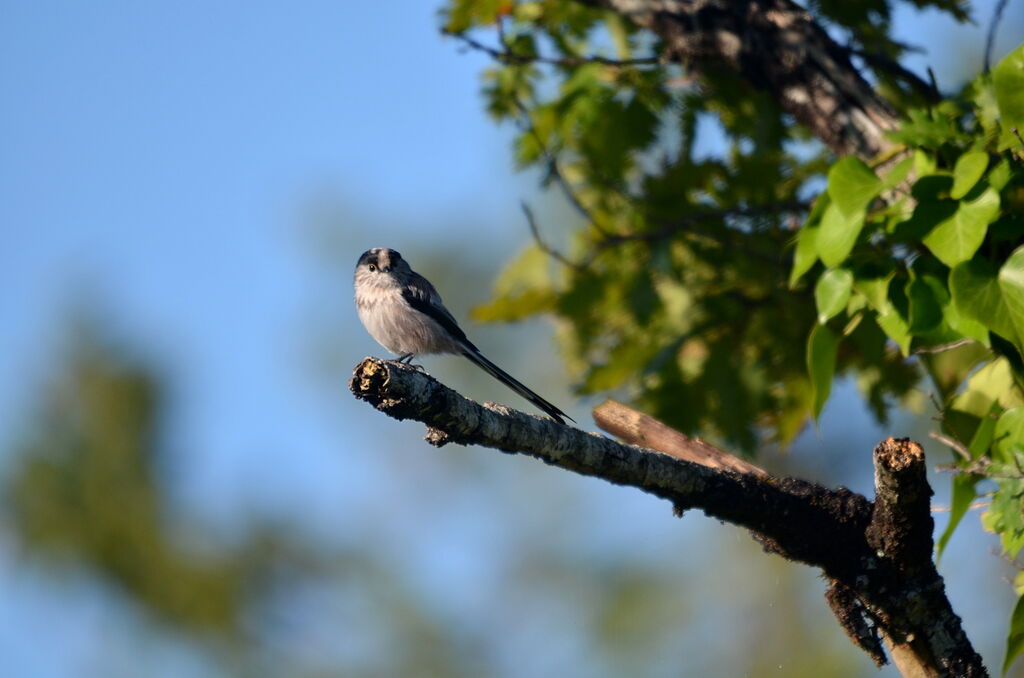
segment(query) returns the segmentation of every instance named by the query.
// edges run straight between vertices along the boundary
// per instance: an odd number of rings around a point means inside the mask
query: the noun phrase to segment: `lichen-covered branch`
[[[872,501],[845,488],[831,488],[796,478],[775,476],[708,444],[693,440],[619,404],[600,406],[595,418],[626,437],[663,450],[630,445],[495,404],[470,401],[418,369],[394,361],[366,358],[355,368],[350,387],[354,395],[396,419],[415,419],[428,425],[426,440],[437,447],[450,442],[478,445],[531,456],[570,471],[637,488],[670,501],[676,510],[699,509],[710,516],[749,529],[767,551],[822,569],[830,583],[827,601],[849,637],[877,662],[884,661],[883,638],[896,665],[905,676],[987,676],[946,597],[943,582],[932,562],[932,526],[923,450],[911,441],[888,438],[875,451],[876,499]]]

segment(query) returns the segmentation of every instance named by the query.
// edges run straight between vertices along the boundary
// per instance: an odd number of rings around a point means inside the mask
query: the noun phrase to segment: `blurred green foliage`
[[[732,661],[737,674],[768,675],[784,664],[788,676],[814,676],[826,662],[837,676],[859,675],[857,651],[815,618],[829,613],[816,603],[819,593],[813,573],[794,568],[763,553],[749,539],[717,541],[721,559],[740,572],[759,558],[771,576],[744,586],[745,615],[713,623],[729,629],[728,638],[698,658],[691,654],[709,627],[699,591],[687,584],[685,572],[693,560],[642,561],[625,552],[607,554],[599,564],[551,539],[525,540],[498,586],[486,592],[487,607],[473,605],[472,620],[450,600],[464,598],[463,591],[422,591],[417,562],[405,552],[398,563],[385,539],[362,539],[353,550],[301,539],[295,525],[247,517],[245,532],[216,537],[172,501],[176,462],[166,449],[167,385],[162,374],[128,348],[92,328],[76,331],[43,399],[31,435],[9,455],[3,482],[4,532],[17,543],[29,564],[45,565],[52,575],[85,570],[155,619],[154,629],[193,644],[216,668],[216,675],[321,676],[521,676],[525,662],[534,669],[574,659],[576,675],[662,676],[684,663],[720,669],[722,661]],[[740,574],[720,566],[703,581],[731,587]],[[357,529],[369,516],[338,516],[339,534]],[[760,651],[737,654],[730,645],[739,636]],[[517,518],[511,507],[495,508],[503,521]],[[435,533],[436,549],[446,549],[445,534]],[[519,653],[528,647],[539,662],[530,663]],[[808,636],[822,635],[808,647]]]
[[[909,47],[890,38],[893,2],[809,2],[816,19],[839,36],[904,119],[881,158],[832,157],[763,93],[728,72],[703,69],[697,79],[672,62],[660,40],[610,12],[563,0],[482,3],[452,0],[446,10],[446,31],[492,47],[498,65],[484,73],[486,110],[519,126],[514,153],[519,165],[541,167],[578,207],[583,221],[558,249],[542,240],[507,266],[493,302],[476,310],[479,320],[513,320],[543,312],[559,318],[561,347],[583,393],[620,391],[642,409],[686,432],[712,438],[751,453],[766,439],[786,444],[825,407],[835,375],[854,378],[875,415],[884,423],[893,405],[919,397],[923,377],[939,408],[942,431],[954,448],[953,518],[938,545],[941,550],[978,493],[993,497],[983,524],[1001,537],[1004,552],[1015,558],[1024,544],[1024,177],[1024,46],[948,100],[932,101],[922,83],[892,67]],[[1024,614],[1014,616],[1006,666],[1024,647]],[[726,149],[720,154],[700,154],[700,136],[717,129]],[[912,2],[967,20],[965,2]]]
[[[5,481],[5,510],[26,548],[83,563],[103,573],[173,623],[228,637],[238,634],[246,588],[260,564],[258,549],[246,548],[247,553],[223,554],[207,559],[169,538],[174,529],[156,478],[160,461],[158,416],[164,406],[161,389],[150,371],[122,358],[87,335],[77,342],[67,370],[51,390],[31,437],[16,455],[17,465]]]

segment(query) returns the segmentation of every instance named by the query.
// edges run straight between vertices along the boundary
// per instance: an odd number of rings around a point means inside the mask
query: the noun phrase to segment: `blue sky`
[[[349,271],[359,253],[372,245],[394,246],[411,258],[444,242],[466,266],[493,271],[529,238],[517,207],[520,198],[539,200],[534,176],[513,173],[509,129],[495,126],[481,109],[479,74],[488,61],[439,36],[436,3],[0,2],[0,356],[0,449],[11,449],[60,349],[68,312],[84,301],[99,306],[103,320],[172,375],[173,407],[168,443],[187,472],[179,492],[182,505],[229,531],[245,506],[290,515],[313,533],[356,540],[359,534],[332,535],[333,517],[357,507],[382,511],[370,494],[397,495],[409,487],[388,477],[386,459],[350,454],[338,441],[357,449],[394,430],[395,422],[376,416],[313,376],[311,336],[326,326],[337,330],[338,351],[348,364],[378,350],[357,324],[352,311]],[[73,612],[52,623],[70,594],[21,569],[0,545],[0,646],[28,676],[89,673],[91,624],[105,619],[102,593],[75,588]],[[978,3],[981,25],[957,28],[933,15],[904,10],[899,18],[901,36],[930,48],[910,63],[933,65],[943,87],[963,80],[979,57],[942,49],[954,36],[983,33],[993,3]],[[484,569],[465,549],[435,553],[421,546],[440,579],[470,581]],[[544,342],[543,322],[528,328],[474,328],[470,333],[505,349],[520,338]],[[826,419],[821,435],[845,435],[851,426],[873,443],[879,436],[861,415]],[[44,630],[72,649],[69,659],[32,651],[27,639]],[[1020,40],[1021,7],[1011,2],[998,42],[1000,54]],[[471,543],[487,531],[472,520],[438,516],[456,538]],[[464,318],[468,304],[486,299],[487,288],[446,293],[466,304],[452,311]],[[566,379],[553,378],[545,392],[556,403],[573,403]],[[639,520],[652,507],[644,500],[628,500],[625,513]],[[470,381],[481,397],[504,398],[501,388]],[[419,429],[404,425],[401,440],[418,446]],[[469,491],[458,499],[469,514],[479,497]],[[525,361],[499,353],[496,362],[514,366]],[[603,489],[579,496],[596,505]],[[326,211],[329,230],[314,216]],[[420,472],[440,474],[421,460]]]

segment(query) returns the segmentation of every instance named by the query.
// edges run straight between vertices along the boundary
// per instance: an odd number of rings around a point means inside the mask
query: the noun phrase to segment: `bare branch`
[[[831,583],[829,603],[851,638],[877,661],[884,659],[876,638],[883,638],[896,664],[905,676],[987,676],[945,595],[943,582],[932,564],[932,524],[923,450],[908,440],[886,439],[875,450],[876,502],[841,487],[832,489],[805,480],[721,467],[730,455],[684,444],[677,457],[630,445],[498,405],[473,403],[422,372],[394,361],[366,358],[356,367],[350,386],[355,396],[396,419],[412,418],[427,424],[426,440],[437,447],[450,442],[479,445],[513,453],[522,453],[567,470],[637,488],[671,502],[677,511],[696,508],[715,518],[749,529],[769,552],[821,568]],[[644,436],[661,427],[644,426],[632,432]]]
[[[524,200],[521,204],[521,208],[527,219],[532,236],[539,249],[558,261],[571,268],[578,269],[584,268],[581,264],[573,261],[564,255],[559,251],[552,248],[542,238],[531,208]]]
[[[583,203],[573,187],[565,177],[560,167],[556,152],[551,150],[537,131],[531,113],[524,103],[515,97],[514,102],[520,113],[520,121],[526,132],[532,136],[545,159],[549,178],[554,180],[560,187],[565,197],[573,207],[593,228],[603,235],[608,235],[607,231],[598,223],[593,214]]]
[[[926,347],[917,349],[912,352],[915,354],[936,354],[962,347],[963,346],[976,343],[976,340],[969,338],[961,338],[961,339],[948,343],[932,347]]]
[[[764,476],[769,475],[762,468],[724,451],[702,440],[688,437],[657,420],[612,399],[608,399],[593,409],[594,420],[600,428],[632,444],[650,448],[685,461],[690,461],[712,468]]]
[[[934,431],[929,433],[929,437],[949,447],[964,459],[970,462],[971,458],[971,455],[968,449],[961,443]]]

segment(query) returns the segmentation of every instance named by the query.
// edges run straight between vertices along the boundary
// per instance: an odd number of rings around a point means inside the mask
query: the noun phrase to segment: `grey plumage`
[[[375,248],[363,253],[358,262],[354,277],[355,301],[359,318],[373,338],[389,351],[400,356],[399,360],[408,360],[416,355],[446,353],[462,355],[506,385],[560,423],[569,416],[489,361],[465,335],[431,283],[413,270],[397,251],[385,248]]]

